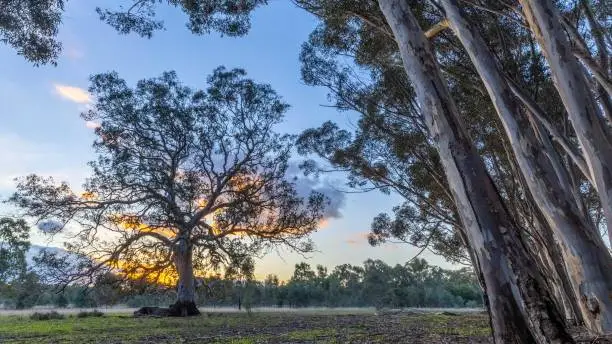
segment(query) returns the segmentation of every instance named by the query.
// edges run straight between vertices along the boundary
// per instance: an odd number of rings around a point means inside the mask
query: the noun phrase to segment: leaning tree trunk
[[[412,81],[429,130],[435,141],[460,216],[475,257],[482,272],[495,343],[573,343],[572,339],[565,329],[563,320],[548,290],[543,275],[534,267],[535,262],[529,254],[520,236],[521,229],[510,217],[501,197],[461,122],[460,115],[441,76],[440,71],[428,41],[405,0],[379,0],[379,5],[391,28],[398,44],[406,72]]]
[[[583,69],[574,56],[561,24],[561,18],[554,3],[549,0],[520,0],[527,21],[549,64],[553,80],[560,95],[584,154],[592,180],[600,198],[603,211],[608,222],[608,235],[612,245],[612,145],[603,127],[597,105],[586,81]],[[601,326],[607,332],[612,331],[612,323],[609,319]]]
[[[188,243],[186,239],[180,239],[174,250],[174,262],[179,278],[177,286],[177,299],[176,303],[170,306],[170,314],[173,316],[183,316],[200,315],[195,302],[195,281],[193,273],[192,246]]]
[[[572,283],[573,297],[578,300],[582,318],[589,329],[598,333],[612,331],[612,300],[609,295],[612,290],[612,258],[592,222],[578,207],[577,197],[569,187],[569,176],[564,168],[559,168],[561,159],[550,143],[545,146],[538,140],[527,119],[520,115],[520,109],[507,84],[505,78],[492,54],[474,25],[467,22],[454,0],[442,0],[449,24],[467,51],[485,85],[507,134],[520,168],[530,192],[545,219],[554,232],[556,239],[560,242],[566,269]],[[547,135],[541,135],[542,140],[548,140]]]

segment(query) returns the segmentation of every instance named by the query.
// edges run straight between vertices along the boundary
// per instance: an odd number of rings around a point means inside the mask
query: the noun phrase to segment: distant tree
[[[12,283],[12,287],[16,294],[15,301],[15,307],[18,309],[23,309],[30,308],[37,304],[40,297],[42,293],[42,286],[39,278],[36,274],[32,272],[28,272],[20,276],[20,278]]]
[[[69,303],[67,298],[63,292],[62,292],[58,294],[57,295],[54,301],[55,306],[59,308],[65,308],[67,307]]]
[[[368,304],[380,307],[390,304],[392,299],[392,280],[391,267],[379,260],[373,260],[369,259],[364,262],[364,273],[363,286],[361,291],[362,297]]]
[[[293,275],[291,278],[292,281],[300,282],[301,281],[310,281],[315,279],[316,275],[314,271],[312,269],[310,265],[304,262],[302,262],[297,264],[296,263]]]
[[[91,294],[85,288],[81,288],[81,289],[77,291],[73,300],[73,303],[76,307],[81,308],[96,307],[97,305]]]
[[[107,273],[108,274],[99,275],[96,280],[91,291],[92,296],[96,304],[101,305],[111,305],[116,304],[119,300],[123,293],[122,278],[116,275],[117,274]]]
[[[280,283],[277,275],[268,274],[263,283],[264,292],[263,290],[263,302],[268,305],[277,305]]]
[[[248,276],[254,268],[250,257],[275,245],[285,245],[303,253],[313,249],[307,235],[316,229],[327,200],[320,193],[312,193],[306,200],[298,195],[287,173],[293,137],[275,133],[273,129],[281,120],[288,107],[270,86],[247,79],[243,70],[227,70],[221,67],[209,76],[207,90],[194,90],[182,85],[172,71],[158,78],[142,80],[132,89],[115,73],[92,76],[90,91],[97,100],[92,109],[82,115],[84,119],[99,123],[94,146],[99,158],[91,163],[92,172],[81,194],[76,193],[65,183],[56,184],[52,179],[33,175],[20,179],[11,201],[37,220],[51,220],[59,224],[58,231],[73,222],[79,229],[76,239],[67,243],[66,249],[85,259],[78,266],[64,267],[61,283],[93,283],[97,274],[113,271],[122,275],[177,286],[177,300],[172,312],[181,315],[196,314],[194,274],[226,267]]]
[[[5,217],[0,219],[0,284],[5,283],[10,280],[16,278],[25,273],[27,267],[25,256],[30,246],[29,239],[29,227],[23,219],[14,219]]]

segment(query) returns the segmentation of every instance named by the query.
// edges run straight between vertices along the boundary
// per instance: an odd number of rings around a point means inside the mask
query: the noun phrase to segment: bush
[[[86,311],[82,311],[77,314],[77,318],[96,317],[100,317],[104,316],[104,313],[100,311],[96,310],[94,310],[90,312]]]
[[[30,319],[35,320],[45,320],[60,319],[64,319],[65,316],[55,311],[51,311],[53,312],[44,313],[34,312],[30,317]]]

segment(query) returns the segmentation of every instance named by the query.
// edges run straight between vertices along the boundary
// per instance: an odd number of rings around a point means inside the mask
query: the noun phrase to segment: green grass
[[[336,334],[336,329],[308,329],[306,330],[301,330],[293,331],[287,334],[286,337],[289,341],[296,341],[294,340],[303,341],[313,341],[319,338],[323,338],[332,337]]]
[[[207,343],[230,344],[287,343],[403,343],[412,336],[417,336],[425,342],[431,343],[442,342],[448,338],[471,338],[476,337],[487,342],[489,334],[488,322],[485,316],[477,315],[446,316],[442,315],[406,315],[380,316],[365,314],[349,315],[345,314],[256,313],[249,315],[242,313],[218,313],[188,318],[134,318],[130,316],[108,314],[103,317],[93,317],[79,318],[73,315],[64,319],[42,320],[32,320],[27,317],[13,316],[0,316],[0,343],[14,344],[37,343],[61,343],[72,344],[105,343],[122,344],[145,343]]]

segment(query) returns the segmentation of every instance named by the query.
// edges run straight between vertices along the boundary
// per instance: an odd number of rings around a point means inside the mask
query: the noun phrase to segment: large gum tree
[[[292,136],[276,134],[272,128],[281,121],[288,107],[270,86],[247,79],[243,70],[227,70],[221,67],[209,76],[207,90],[194,90],[181,84],[173,72],[168,72],[157,78],[141,80],[133,89],[115,73],[92,76],[90,91],[96,100],[91,110],[83,114],[83,118],[97,125],[94,147],[99,157],[90,163],[92,173],[83,186],[83,193],[76,193],[65,183],[54,183],[53,179],[32,175],[19,180],[16,192],[10,200],[25,213],[54,231],[67,230],[75,235],[66,244],[67,249],[82,258],[81,263],[63,270],[62,283],[86,282],[100,273],[111,271],[128,278],[139,278],[177,285],[177,302],[170,307],[170,315],[198,315],[195,297],[195,275],[225,267],[251,270],[253,256],[277,244],[283,244],[303,253],[313,249],[307,235],[316,229],[326,204],[324,195],[312,192],[306,200],[299,196],[287,175],[288,161],[292,147]]]

